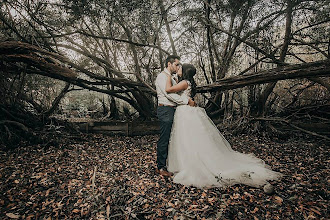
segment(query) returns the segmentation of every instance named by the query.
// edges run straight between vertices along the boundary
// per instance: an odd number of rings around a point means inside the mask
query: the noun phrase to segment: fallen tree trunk
[[[324,60],[315,62],[300,64],[286,66],[269,70],[262,71],[252,74],[232,77],[219,80],[213,84],[202,86],[197,86],[197,92],[204,93],[213,91],[218,90],[229,90],[257,84],[261,84],[273,82],[281,80],[303,78],[321,76],[330,76],[330,60]]]

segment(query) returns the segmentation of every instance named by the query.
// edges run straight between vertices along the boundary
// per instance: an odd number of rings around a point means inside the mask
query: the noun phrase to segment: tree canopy
[[[18,90],[25,86],[27,96],[31,98],[33,89],[29,89],[26,83],[30,75],[41,75],[64,81],[70,84],[65,85],[56,81],[56,85],[62,86],[62,93],[59,87],[54,96],[74,91],[80,88],[97,91],[109,95],[108,105],[116,108],[118,102],[128,103],[143,119],[153,117],[156,104],[154,79],[164,66],[165,57],[170,54],[177,54],[182,57],[182,61],[194,64],[198,69],[197,80],[199,92],[212,92],[200,97],[202,104],[210,114],[222,112],[231,103],[236,103],[238,109],[246,109],[256,115],[263,115],[277,106],[273,104],[282,102],[283,96],[276,96],[277,80],[297,78],[309,78],[305,83],[312,82],[317,93],[330,88],[328,78],[320,78],[329,74],[329,25],[329,5],[326,0],[322,1],[289,0],[263,1],[244,0],[240,1],[197,1],[183,0],[175,2],[163,0],[105,1],[95,0],[73,1],[69,0],[43,1],[14,1],[8,0],[0,3],[1,68],[7,70],[0,72],[7,81],[15,81],[18,85],[10,88]],[[266,80],[258,80],[239,86],[224,87],[219,84],[228,82],[223,80],[228,78],[246,80],[245,75],[255,75],[258,79],[258,74]],[[303,68],[296,71],[298,76],[284,71],[298,66]],[[318,72],[309,71],[308,67],[317,65],[314,63],[321,63]],[[274,74],[278,69],[285,74],[278,79]],[[243,86],[248,86],[238,92],[231,90]],[[12,41],[19,41],[26,44],[15,45]],[[295,80],[289,86],[295,87]],[[4,82],[6,91],[9,84]],[[302,69],[306,74],[299,75]],[[43,105],[39,100],[35,104]],[[14,80],[18,77],[22,80]]]

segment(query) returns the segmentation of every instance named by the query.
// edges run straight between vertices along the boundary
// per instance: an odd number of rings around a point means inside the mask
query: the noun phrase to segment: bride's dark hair
[[[194,78],[193,78],[196,73],[196,68],[191,64],[183,64],[182,67],[182,77],[179,78],[179,81],[186,80],[190,82],[191,84],[192,91],[191,92],[191,97],[193,98],[195,96],[196,92],[196,84]]]

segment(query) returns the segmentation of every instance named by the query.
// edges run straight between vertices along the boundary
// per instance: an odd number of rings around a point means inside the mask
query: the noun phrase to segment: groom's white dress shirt
[[[166,83],[168,75],[171,75],[169,71],[166,69],[164,69],[157,77],[155,82],[158,100],[158,104],[161,104],[167,106],[174,106],[172,107],[179,105],[187,105],[189,100],[187,96],[181,96],[175,93],[168,93],[164,90],[166,90]],[[172,78],[172,85],[173,85],[177,84],[173,77]]]

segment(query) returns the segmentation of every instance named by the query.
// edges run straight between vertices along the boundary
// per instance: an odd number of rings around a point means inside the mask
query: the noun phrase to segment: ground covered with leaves
[[[329,184],[329,144],[319,141],[296,138],[282,140],[243,135],[233,136],[226,134],[227,138],[235,150],[247,153],[253,153],[271,166],[273,170],[281,172],[285,175],[280,181],[272,182],[276,192],[272,195],[266,195],[262,189],[239,185],[234,186],[224,189],[215,188],[201,189],[193,187],[187,187],[173,183],[170,178],[164,178],[155,174],[156,144],[158,136],[154,135],[138,137],[113,137],[102,135],[82,135],[77,139],[63,140],[63,145],[42,147],[37,145],[17,148],[13,150],[1,151],[0,178],[0,219],[7,219],[326,219],[329,214],[328,206]]]

